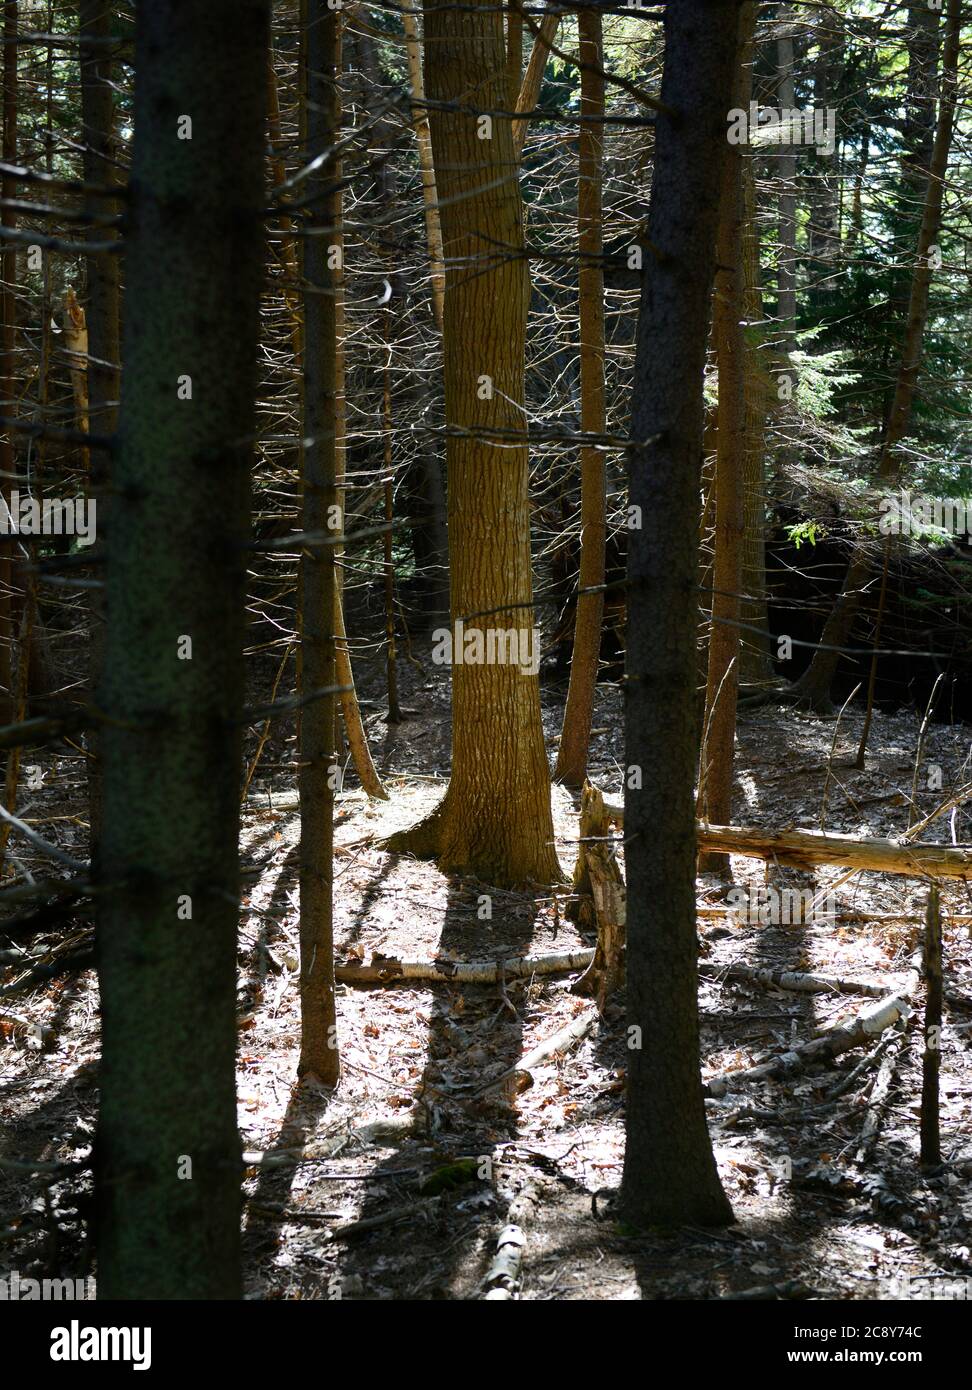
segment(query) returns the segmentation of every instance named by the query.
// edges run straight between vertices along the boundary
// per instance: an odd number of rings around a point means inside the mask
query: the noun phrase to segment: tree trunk
[[[453,662],[453,745],[451,782],[443,802],[430,818],[388,842],[390,848],[436,857],[444,871],[466,872],[498,886],[560,878],[553,840],[549,774],[541,722],[533,611],[527,447],[525,442],[524,362],[529,283],[523,249],[522,216],[510,122],[477,114],[503,108],[506,85],[503,15],[496,7],[478,3],[469,8],[431,6],[425,14],[426,85],[432,105],[431,124],[447,268],[444,331],[445,406],[447,423],[465,433],[450,435],[447,444]],[[478,643],[497,654],[501,632],[515,632],[521,660],[457,660]],[[458,640],[460,619],[472,641]]]
[[[715,544],[712,571],[712,615],[699,780],[699,815],[725,824],[731,821],[735,731],[739,675],[742,561],[744,527],[743,484],[747,438],[747,391],[744,329],[745,283],[742,249],[745,208],[743,192],[743,154],[739,145],[731,145],[723,163],[716,259],[713,326],[718,374],[718,415],[715,478]],[[740,10],[739,47],[732,107],[748,109],[752,86],[751,65],[754,12],[752,3],[744,3]],[[730,867],[726,856],[702,855],[700,868],[725,874]]]
[[[506,6],[507,16],[507,33],[508,109],[514,110],[521,86],[523,65],[523,41],[524,19],[519,0],[507,0]]]
[[[818,316],[826,315],[833,305],[840,248],[838,191],[841,183],[840,150],[836,147],[832,154],[826,155],[817,150],[814,159],[814,172],[807,201],[807,255],[809,275],[808,297]],[[845,59],[845,38],[840,17],[835,8],[821,11],[817,26],[817,51],[813,65],[813,107],[823,112],[834,107],[836,89]]]
[[[937,242],[941,229],[944,186],[955,121],[957,75],[961,25],[961,0],[948,0],[942,67],[941,93],[914,273],[912,281],[900,368],[881,451],[879,471],[882,478],[894,480],[900,468],[894,449],[908,431],[920,367],[922,346],[928,314],[932,267],[931,247]]]
[[[941,228],[943,190],[955,118],[955,97],[961,23],[961,0],[948,0],[942,71],[942,89],[918,249],[899,373],[879,460],[878,473],[888,483],[896,478],[899,466],[895,447],[907,433],[919,372],[932,271],[930,249],[936,242]],[[872,567],[867,552],[855,544],[838,599],[826,623],[809,668],[791,689],[815,709],[824,711],[830,708],[830,693],[842,647],[848,644],[864,590],[872,577]]]
[[[744,214],[742,256],[744,280],[745,358],[745,425],[743,497],[744,518],[742,583],[739,678],[741,686],[762,690],[773,681],[767,609],[765,531],[766,505],[765,432],[767,406],[771,387],[766,353],[763,300],[760,277],[760,236],[757,215],[754,165],[751,157],[742,160]]]
[[[104,820],[101,849],[98,944],[102,1015],[101,1103],[96,1151],[99,1295],[107,1299],[240,1298],[239,1229],[241,1160],[235,1100],[236,954],[246,551],[263,234],[267,0],[156,0],[137,11],[134,158],[130,190],[124,375],[107,566],[107,635],[103,681]]]
[[[88,363],[86,373],[89,420],[95,434],[112,435],[116,431],[120,382],[120,257],[115,254],[96,254],[88,257],[86,309]],[[80,0],[79,15],[82,118],[84,133],[84,180],[99,187],[115,186],[114,107],[110,54],[106,46],[111,36],[112,11],[105,0]],[[89,824],[92,859],[96,857],[102,817],[102,786],[100,732],[96,727],[86,734]],[[91,636],[88,653],[91,687],[98,687],[104,650],[104,606],[100,590],[92,590],[90,618]],[[107,458],[105,450],[96,449],[90,454],[89,495],[94,498],[103,540],[108,519]],[[91,195],[88,200],[88,212],[118,213],[118,201]],[[88,232],[90,241],[113,239],[113,233],[95,224]]]
[[[548,56],[562,17],[557,13],[544,15],[538,26],[531,17],[527,24],[534,37],[530,57],[516,103],[516,112],[530,112],[537,106]],[[512,122],[514,151],[517,159],[521,157],[530,125],[529,117]]]
[[[581,431],[603,435],[606,427],[604,371],[604,280],[602,264],[602,186],[604,92],[602,18],[591,9],[578,12],[581,71],[581,123],[579,139],[578,207]],[[581,447],[581,545],[574,638],[567,699],[554,778],[572,787],[580,787],[585,779],[599,660],[604,600],[606,513],[606,482],[604,452],[592,447]],[[597,587],[599,592],[583,593]]]
[[[328,693],[303,706],[300,721],[300,794],[301,816],[300,865],[301,1052],[299,1069],[331,1087],[338,1082],[340,1069],[336,1035],[333,946],[333,847],[335,695]],[[321,234],[302,237],[302,281],[308,288],[303,304],[304,354],[302,381],[302,531],[333,532],[337,506],[337,302],[332,287],[327,238]],[[336,144],[338,137],[341,16],[322,0],[304,0],[301,17],[301,155],[306,164]],[[333,688],[335,681],[336,575],[335,546],[319,546],[302,550],[300,561],[301,695]],[[308,181],[311,214],[319,227],[333,226],[334,160],[321,164]]]
[[[738,6],[728,0],[683,0],[666,8],[664,77],[656,129],[655,162],[647,235],[653,249],[644,273],[635,367],[629,501],[641,510],[642,526],[630,535],[626,699],[626,861],[628,881],[627,957],[629,1048],[627,1136],[621,1210],[633,1225],[725,1224],[733,1215],[721,1187],[707,1131],[699,1066],[695,900],[696,843],[693,786],[698,757],[698,722],[695,714],[698,505],[703,437],[703,387],[718,209],[711,190],[720,186],[737,43]]]
[[[5,240],[0,249],[0,362],[0,414],[12,418],[16,413],[16,311],[17,253],[15,240]],[[15,616],[13,589],[15,545],[11,535],[0,535],[0,720],[5,724],[14,719],[16,704],[13,687]],[[3,0],[3,160],[11,166],[17,163],[18,35],[18,0]],[[5,428],[0,434],[0,505],[9,511],[9,499],[15,485],[17,460],[13,433]],[[16,226],[16,212],[8,203],[17,195],[15,181],[5,175],[0,182],[3,206],[0,210],[0,223],[9,229]]]
[[[796,186],[797,158],[786,145],[774,161],[779,185],[779,248],[777,260],[777,317],[779,321],[778,349],[781,356],[786,359],[796,348],[796,276],[797,254]],[[795,107],[794,80],[794,53],[793,26],[795,18],[794,11],[786,7],[778,14],[779,34],[777,40],[777,98],[780,109]]]
[[[426,233],[431,271],[431,286],[433,313],[436,325],[441,335],[443,324],[445,275],[442,244],[442,235],[432,151],[430,127],[425,101],[425,86],[422,65],[421,43],[411,0],[403,0],[401,14],[406,43],[406,50],[411,91],[413,117],[421,174]]]

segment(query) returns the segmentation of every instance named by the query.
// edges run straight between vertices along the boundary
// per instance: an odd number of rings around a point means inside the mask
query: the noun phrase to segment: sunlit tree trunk
[[[715,526],[710,635],[698,794],[700,816],[716,824],[730,824],[739,671],[742,567],[744,530],[744,481],[747,440],[746,397],[747,393],[745,340],[743,322],[745,309],[743,153],[739,145],[731,145],[723,161],[713,308],[713,328],[718,376],[717,451],[715,469]],[[740,31],[732,107],[747,110],[752,87],[751,63],[754,8],[750,2],[740,7]],[[704,854],[700,866],[710,871],[729,872],[729,859],[726,855]]]
[[[300,715],[300,793],[301,815],[300,872],[301,1044],[300,1070],[333,1087],[339,1078],[333,955],[333,847],[335,695],[329,692],[335,686],[337,589],[334,545],[306,547],[300,557],[301,695],[308,700]],[[322,164],[306,182],[312,234],[302,238],[304,356],[301,391],[302,484],[302,532],[341,534],[337,481],[337,302],[328,236],[312,233],[333,225],[336,169],[334,160]],[[323,0],[303,0],[301,11],[301,153],[307,163],[336,144],[339,121],[338,73],[340,69],[341,16]]]
[[[443,869],[467,872],[498,885],[554,879],[560,875],[553,843],[549,774],[542,731],[533,623],[528,458],[524,404],[524,360],[529,281],[522,249],[522,212],[510,122],[477,114],[502,109],[507,91],[503,14],[495,6],[476,4],[471,7],[431,6],[425,13],[426,77],[447,270],[444,330],[445,409],[448,425],[464,433],[450,435],[447,445],[453,639],[459,619],[482,646],[505,630],[517,633],[519,661],[452,661],[453,744],[451,781],[443,803],[428,820],[389,842],[390,847],[436,857]],[[474,638],[453,643],[456,649],[476,654]]]
[[[425,81],[423,72],[421,45],[412,0],[403,0],[401,14],[404,32],[410,85],[413,105],[412,109],[422,183],[423,202],[431,275],[432,306],[436,325],[441,334],[443,325],[445,276],[442,243],[442,232],[438,205],[429,118],[425,105]]]
[[[581,69],[581,123],[579,144],[578,213],[581,430],[597,434],[605,431],[604,342],[604,280],[602,264],[602,187],[604,90],[602,20],[594,10],[581,10],[578,15]],[[568,693],[554,778],[576,788],[584,782],[599,660],[604,594],[583,592],[604,585],[606,513],[604,452],[594,447],[581,448],[581,546],[575,626]]]

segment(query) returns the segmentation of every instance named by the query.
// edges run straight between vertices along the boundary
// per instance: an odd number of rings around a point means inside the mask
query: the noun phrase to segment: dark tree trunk
[[[111,36],[112,9],[106,0],[80,0],[79,15],[84,178],[90,185],[115,186],[114,111],[110,56],[106,45]],[[109,435],[115,433],[120,382],[120,259],[115,253],[88,257],[86,314],[89,358],[87,369],[91,429],[94,434]],[[97,728],[86,735],[90,837],[94,858],[100,833],[103,809],[100,740]],[[106,451],[97,449],[91,451],[91,476],[88,482],[89,495],[96,500],[100,541],[104,540],[107,522]],[[88,651],[92,687],[99,683],[104,646],[104,613],[98,590],[91,591],[91,638]],[[117,200],[92,195],[87,202],[89,213],[117,213]],[[90,241],[110,239],[112,232],[97,223],[89,231]]]
[[[98,939],[103,1047],[97,1155],[99,1295],[108,1299],[211,1299],[240,1297],[239,1239],[241,1156],[237,1129],[234,1067],[245,567],[262,245],[268,7],[266,0],[154,0],[137,11],[134,163],[130,182],[124,377],[107,566],[107,637],[100,705],[106,710]]]
[[[643,283],[635,369],[629,501],[641,509],[642,526],[630,534],[626,706],[626,760],[625,845],[629,909],[627,926],[629,1054],[626,1151],[622,1195],[625,1218],[636,1225],[725,1224],[733,1215],[721,1187],[707,1131],[699,1067],[695,901],[696,840],[693,783],[699,750],[695,692],[699,500],[703,428],[703,386],[718,208],[711,189],[719,187],[726,144],[726,115],[730,108],[739,7],[730,0],[678,0],[665,9],[666,52],[661,98],[668,110],[659,114],[647,241],[658,251],[648,259]]]
[[[301,1069],[330,1087],[339,1077],[333,968],[333,844],[335,696],[331,693],[303,707],[300,724],[301,843],[300,847]],[[304,296],[304,367],[302,381],[302,472],[302,528],[306,533],[330,530],[337,501],[337,295],[318,291],[333,288],[326,236],[313,234],[302,240],[302,270],[308,291]],[[302,7],[301,103],[303,159],[308,162],[336,144],[339,119],[337,76],[340,69],[341,17],[322,0],[306,0]],[[334,546],[303,551],[300,564],[301,686],[304,696],[335,686],[336,567]],[[324,163],[306,183],[313,221],[322,227],[334,226],[334,162]]]

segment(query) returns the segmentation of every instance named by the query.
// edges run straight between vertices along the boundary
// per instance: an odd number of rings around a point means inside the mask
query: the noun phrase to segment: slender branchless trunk
[[[0,256],[0,414],[12,419],[16,412],[16,302],[17,258],[16,241],[3,240]],[[14,542],[8,533],[0,538],[0,721],[7,724],[14,716],[16,703],[13,689],[15,617],[16,606],[13,593],[14,567]],[[4,162],[12,167],[17,161],[18,52],[18,0],[3,0],[3,123],[2,146]],[[6,507],[15,484],[16,456],[13,433],[9,427],[0,431],[0,506]],[[11,203],[16,194],[16,183],[5,174],[0,181],[3,205],[0,209],[0,224],[12,230],[16,225],[16,212]]]
[[[413,122],[416,138],[422,182],[423,205],[430,265],[433,313],[437,327],[441,335],[443,323],[445,276],[441,226],[437,196],[430,125],[425,102],[425,85],[420,38],[411,0],[403,0],[401,13],[404,33],[412,102]]]
[[[604,342],[604,278],[602,264],[602,186],[604,93],[602,19],[594,10],[581,10],[578,15],[581,69],[581,122],[579,142],[578,210],[581,431],[601,435],[605,428]],[[567,699],[554,777],[570,786],[579,787],[585,778],[597,677],[604,602],[606,512],[604,452],[594,447],[581,447],[581,543],[574,639]]]
[[[81,0],[79,7],[82,116],[84,132],[84,173],[87,184],[110,189],[117,184],[114,132],[114,104],[110,49],[112,10],[107,0]],[[96,435],[109,436],[115,434],[120,384],[120,258],[116,253],[90,255],[87,262],[86,326],[88,356],[86,378],[89,424]],[[102,816],[102,780],[99,730],[95,727],[86,736],[89,816],[92,857],[96,856]],[[107,452],[97,447],[90,452],[88,490],[96,502],[101,544],[95,554],[100,559],[108,521]],[[98,686],[104,647],[104,613],[99,590],[92,590],[89,654],[92,687]],[[119,207],[118,199],[92,194],[88,201],[88,212],[116,214]],[[113,240],[114,232],[96,224],[89,231],[90,240]]]
[[[263,239],[267,0],[154,0],[136,10],[135,149],[128,193],[127,296],[119,438],[114,462],[112,525],[107,547],[106,646],[102,680],[104,797],[98,912],[98,958],[102,1008],[101,1102],[96,1149],[99,1296],[109,1299],[203,1299],[240,1297],[239,1236],[241,1159],[235,1097],[236,964],[245,584]]]
[[[744,211],[742,257],[744,280],[745,366],[746,385],[745,398],[746,422],[744,452],[743,506],[744,518],[739,680],[741,686],[754,690],[769,685],[773,678],[768,627],[765,536],[766,516],[765,426],[770,386],[765,338],[763,300],[760,275],[760,242],[753,158],[744,158],[742,165]]]
[[[699,499],[703,437],[703,386],[718,212],[712,189],[720,187],[737,46],[738,6],[730,0],[682,0],[665,8],[666,47],[648,227],[653,252],[645,266],[635,363],[629,503],[640,510],[642,525],[630,532],[625,732],[626,740],[625,851],[628,897],[627,942],[628,1046],[627,1142],[622,1187],[623,1216],[634,1225],[722,1224],[733,1218],[721,1187],[707,1130],[699,1069],[698,986],[695,899],[696,831],[693,785],[700,750],[695,698]]]
[[[532,16],[528,21],[528,26],[534,37],[529,59],[516,102],[515,108],[517,112],[531,112],[536,107],[542,85],[547,60],[560,23],[560,13],[544,14],[538,26]],[[513,122],[513,142],[516,158],[520,159],[530,126],[530,116]]]
[[[796,347],[797,202],[796,191],[797,157],[787,145],[775,159],[777,180],[779,185],[778,227],[777,288],[778,352],[785,359]],[[780,109],[793,109],[795,105],[794,76],[794,42],[793,35],[794,11],[785,7],[778,16],[779,32],[777,43],[777,98]]]
[[[335,624],[337,605],[335,545],[306,546],[300,557],[301,686],[300,753],[301,842],[300,849],[301,1071],[332,1087],[339,1078],[333,956],[333,817],[336,763],[334,750],[335,700],[334,692],[336,661]],[[334,290],[333,233],[313,234],[319,228],[333,228],[336,164],[332,158],[317,168],[307,183],[311,234],[302,239],[304,354],[302,381],[302,532],[330,537],[340,534],[337,451],[337,300]],[[301,152],[307,163],[334,147],[338,137],[341,16],[322,0],[303,0],[301,19]]]
[[[743,168],[745,157],[740,145],[731,145],[724,159],[717,240],[713,327],[718,377],[717,444],[715,467],[715,525],[710,634],[705,707],[699,776],[698,813],[717,825],[730,823],[739,674],[742,566],[744,527],[744,480],[747,437],[746,399],[747,395],[745,339],[743,321],[745,310],[745,273],[742,254],[745,213]],[[752,86],[751,65],[754,7],[748,1],[740,7],[740,31],[732,107],[747,110]],[[729,872],[729,859],[727,855],[704,854],[701,867],[711,871]]]

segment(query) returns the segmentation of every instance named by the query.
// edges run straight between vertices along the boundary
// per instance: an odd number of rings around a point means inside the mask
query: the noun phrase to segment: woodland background
[[[672,1],[666,5],[155,3],[142,7],[5,0],[0,208],[0,475],[5,497],[96,504],[98,544],[26,530],[0,539],[0,738],[6,774],[0,834],[3,1256],[26,1276],[96,1274],[101,1298],[928,1298],[969,1274],[969,874],[969,537],[924,518],[909,537],[880,530],[888,496],[965,499],[969,478],[970,187],[967,24],[961,3]],[[474,631],[539,634],[539,673],[509,662],[440,664],[436,645],[458,620]],[[828,112],[834,151],[781,140],[780,110]],[[762,112],[747,144],[727,140],[729,111]],[[759,910],[732,912],[734,886]]]

